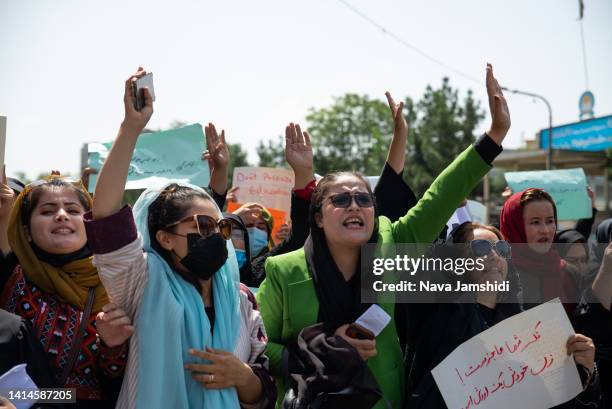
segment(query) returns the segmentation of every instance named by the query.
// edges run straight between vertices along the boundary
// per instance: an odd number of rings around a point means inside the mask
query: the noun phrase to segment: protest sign
[[[155,133],[145,133],[139,136],[130,165],[126,186],[126,189],[144,189],[151,186],[157,186],[171,180],[190,183],[198,186],[205,187],[209,185],[209,170],[207,162],[200,159],[204,148],[204,135],[200,123],[179,128]],[[88,148],[88,166],[99,170],[107,157],[113,143],[89,143]],[[98,175],[90,175],[89,191],[94,191]]]
[[[530,188],[539,188],[543,189],[551,195],[555,201],[557,208],[557,216],[559,220],[574,220],[592,217],[592,212],[590,198],[588,198],[586,177],[582,168],[576,168],[572,169],[565,169],[541,171],[507,172],[504,175],[508,185],[515,193]]]
[[[503,409],[526,408],[550,408],[572,399],[582,391],[582,386],[575,362],[566,352],[566,340],[575,333],[561,303],[556,299],[509,318],[475,336],[458,347],[431,371],[447,406],[452,409],[487,408]]]
[[[487,211],[486,207],[482,203],[472,200],[467,200],[467,207],[472,217],[472,220],[479,223],[484,224],[488,224],[487,217]]]
[[[266,207],[267,210],[271,213],[273,220],[273,227],[271,236],[275,244],[279,244],[279,241],[275,239],[276,235],[283,223],[285,223],[287,215],[285,212],[280,210]],[[232,213],[243,205],[242,203],[232,202],[228,202],[227,205],[227,209],[226,209],[228,213]]]
[[[7,118],[3,116],[0,116],[0,170],[4,167],[5,161],[5,154],[6,136],[6,132]]]
[[[236,193],[237,201],[241,203],[256,202],[261,204],[267,208],[274,209],[290,214],[291,204],[291,191],[294,186],[294,175],[292,171],[284,169],[261,167],[238,167],[234,169],[232,186],[240,188]]]

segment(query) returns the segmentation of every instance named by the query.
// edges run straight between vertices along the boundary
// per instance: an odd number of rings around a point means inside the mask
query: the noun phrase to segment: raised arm
[[[291,123],[286,128],[285,158],[294,171],[295,177],[294,187],[291,198],[291,228],[286,238],[269,252],[264,255],[252,260],[252,268],[257,277],[264,277],[264,265],[267,258],[296,250],[304,245],[309,232],[308,215],[311,195],[314,188],[313,154],[308,131],[302,131],[299,125]]]
[[[406,214],[408,210],[415,206],[417,202],[416,196],[407,184],[402,177],[405,161],[406,144],[409,128],[403,113],[403,102],[397,105],[388,91],[386,94],[394,124],[394,131],[392,140],[390,144],[386,162],[374,190],[377,208],[379,214],[387,217],[393,222],[397,220],[402,216]]]
[[[294,189],[304,189],[310,182],[314,180],[313,166],[313,152],[310,140],[310,136],[307,131],[302,131],[299,124],[290,123],[286,128],[285,133],[285,158],[293,170],[295,175]]]
[[[452,162],[436,179],[415,207],[411,209],[393,225],[393,234],[397,242],[412,243],[431,243],[437,236],[460,202],[466,198],[481,179],[490,170],[492,161],[501,151],[501,144],[510,127],[510,116],[508,107],[499,84],[493,75],[492,65],[487,64],[486,75],[487,90],[492,120],[488,132],[473,145],[469,147]]]
[[[398,175],[404,170],[406,146],[409,128],[406,120],[403,114],[404,103],[400,102],[398,105],[388,91],[384,94],[386,95],[394,123],[394,131],[392,140],[389,149],[386,161]]]
[[[205,128],[205,132],[207,149],[203,154],[202,159],[208,161],[210,172],[210,181],[209,186],[216,195],[223,196],[227,193],[228,183],[228,170],[230,158],[230,152],[225,140],[225,132],[223,129],[219,135],[213,123],[209,123]]]
[[[7,233],[10,214],[15,200],[15,192],[9,187],[6,175],[6,169],[5,166],[2,170],[2,180],[0,184],[0,249],[2,252],[2,256],[6,256],[11,250],[8,240]]]
[[[146,71],[140,66],[138,71],[125,81],[124,102],[125,116],[115,141],[103,166],[100,171],[95,190],[95,198],[92,212],[94,221],[117,213],[120,209],[131,160],[138,137],[148,122],[153,112],[153,103],[150,93],[144,88],[145,105],[140,112],[134,108],[135,95],[133,93],[132,83],[142,76],[146,75]]]

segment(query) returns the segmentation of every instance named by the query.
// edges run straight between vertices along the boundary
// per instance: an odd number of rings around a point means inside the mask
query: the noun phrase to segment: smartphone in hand
[[[135,108],[138,112],[145,106],[144,87],[148,89],[153,101],[155,101],[155,94],[153,84],[153,73],[149,73],[137,79],[137,80],[132,83],[134,96],[135,96]]]
[[[351,323],[348,327],[345,334],[351,338],[363,340],[375,340],[375,335],[371,331],[355,323]]]
[[[346,333],[349,337],[359,339],[375,339],[389,323],[391,321],[391,317],[377,304],[373,304],[353,323],[348,326]]]

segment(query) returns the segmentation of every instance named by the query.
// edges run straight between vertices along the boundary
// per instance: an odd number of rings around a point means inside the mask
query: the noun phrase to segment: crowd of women
[[[211,184],[205,188],[175,181],[148,188],[132,207],[121,203],[137,139],[153,114],[153,100],[145,88],[143,109],[135,109],[132,83],[147,73],[141,68],[125,82],[125,116],[111,150],[99,174],[93,199],[82,182],[55,174],[27,185],[4,175],[0,187],[0,375],[21,362],[39,388],[75,388],[77,403],[38,403],[35,407],[123,408],[445,408],[443,399],[430,371],[463,342],[511,316],[559,296],[577,334],[560,341],[578,366],[584,391],[558,408],[605,407],[612,401],[611,332],[612,268],[611,219],[597,225],[593,249],[587,244],[595,219],[581,220],[575,229],[558,231],[555,201],[542,189],[530,189],[512,194],[503,205],[499,226],[465,222],[443,236],[443,244],[458,244],[463,256],[484,259],[485,270],[469,272],[464,279],[476,283],[492,280],[509,280],[512,289],[507,293],[482,292],[467,302],[429,303],[397,303],[386,298],[377,303],[392,319],[374,339],[357,338],[347,329],[373,304],[362,302],[360,276],[362,248],[365,244],[434,243],[450,217],[489,170],[510,127],[510,111],[490,65],[486,67],[486,82],[491,120],[489,130],[453,160],[419,200],[402,179],[408,131],[402,104],[386,93],[395,130],[375,192],[359,172],[338,171],[315,180],[310,135],[293,122],[286,127],[286,161],[295,173],[289,225],[273,238],[273,217],[263,205],[249,202],[230,214],[222,212],[228,200],[229,153],[224,132],[218,133],[213,123],[205,127],[208,150],[203,155],[211,170]],[[4,397],[0,407],[13,407]]]

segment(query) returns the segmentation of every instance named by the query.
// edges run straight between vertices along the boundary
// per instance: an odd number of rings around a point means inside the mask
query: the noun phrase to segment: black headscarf
[[[591,246],[593,261],[599,264],[603,260],[603,256],[605,248],[610,242],[610,239],[612,235],[612,217],[601,222],[598,226],[596,230],[596,242]]]
[[[572,244],[582,243],[588,256],[588,248],[586,243],[587,241],[581,233],[576,230],[572,229],[566,229],[557,232],[555,236],[554,242],[556,243],[556,247],[559,254],[564,259],[568,251]]]
[[[243,233],[244,239],[244,243],[246,255],[246,261],[242,267],[240,267],[240,281],[248,286],[252,286],[256,287],[258,285],[253,285],[253,281],[251,263],[250,245],[249,242],[248,231],[244,223],[241,218],[237,215],[229,213],[225,217],[231,220],[236,224]]]
[[[315,215],[321,209],[311,203],[309,214],[310,234],[306,240],[304,247],[306,259],[309,270],[312,275],[319,302],[318,322],[322,322],[326,328],[336,328],[344,324],[354,322],[372,304],[368,303],[361,303],[361,276],[360,272],[361,260],[358,264],[357,270],[350,280],[346,281],[334,260],[327,245],[324,231],[316,223]],[[377,213],[375,208],[375,227],[368,243],[377,243],[378,229]]]

